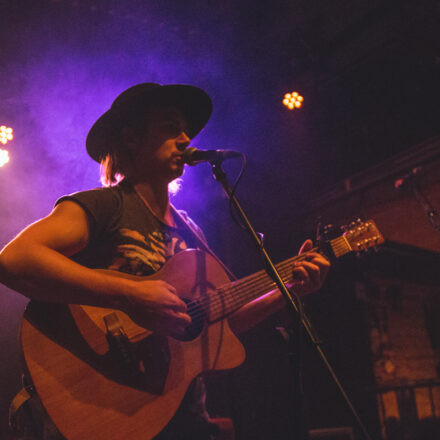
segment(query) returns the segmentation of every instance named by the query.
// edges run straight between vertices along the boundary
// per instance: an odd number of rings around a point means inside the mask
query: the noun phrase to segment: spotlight
[[[9,140],[10,142],[13,138],[13,129],[4,125],[0,126],[0,144],[1,142],[4,146]]]
[[[300,108],[302,106],[304,99],[298,92],[293,92],[289,93],[286,93],[284,96],[283,103],[287,108],[291,110]]]
[[[10,161],[9,152],[6,150],[0,149],[0,167],[2,167],[7,163]]]

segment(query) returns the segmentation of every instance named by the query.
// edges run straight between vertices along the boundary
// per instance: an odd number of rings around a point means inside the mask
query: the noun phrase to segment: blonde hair
[[[119,164],[118,156],[115,151],[110,152],[112,153],[107,153],[101,161],[100,164],[100,178],[101,184],[105,187],[109,187],[117,185],[125,177]]]

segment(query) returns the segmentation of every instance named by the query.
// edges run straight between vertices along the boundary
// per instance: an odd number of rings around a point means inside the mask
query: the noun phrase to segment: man
[[[117,97],[111,108],[96,121],[88,135],[86,145],[89,156],[101,163],[104,182],[114,186],[77,193],[60,199],[51,213],[27,228],[5,247],[0,256],[0,279],[3,283],[32,299],[52,302],[89,305],[121,310],[139,325],[156,333],[173,336],[180,335],[191,321],[185,302],[180,299],[174,286],[159,280],[134,281],[128,278],[111,276],[95,269],[106,268],[136,275],[152,275],[171,257],[183,249],[199,247],[203,239],[201,232],[187,216],[179,214],[169,203],[168,184],[182,174],[184,166],[183,153],[193,137],[197,135],[209,119],[212,108],[211,100],[203,90],[192,86],[143,83],[130,88]],[[158,438],[180,438],[211,439],[212,431],[201,401],[203,384],[198,380],[193,384],[175,418]],[[279,292],[275,291],[239,309],[229,319],[230,327],[238,333],[246,330],[283,306],[284,301]],[[318,253],[310,253],[305,260],[292,269],[296,279],[295,288],[298,293],[304,294],[317,290],[322,284],[329,267],[328,261]],[[304,244],[300,252],[310,251],[312,244],[309,239]]]

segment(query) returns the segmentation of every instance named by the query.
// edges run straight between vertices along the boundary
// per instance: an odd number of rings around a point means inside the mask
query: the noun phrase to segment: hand
[[[186,305],[177,295],[176,289],[172,286],[164,281],[158,280],[146,280],[144,281],[136,281],[131,285],[130,292],[126,295],[127,303],[123,310],[137,324],[147,329],[160,334],[176,336],[184,332],[187,325],[191,322],[191,318],[186,312],[187,308]]]
[[[308,252],[313,246],[313,242],[308,239],[303,244],[299,252],[299,255],[307,253],[305,260],[294,263],[293,274],[293,283],[292,285],[295,292],[300,295],[305,295],[319,290],[322,286],[326,277],[331,264],[324,256],[317,252]]]

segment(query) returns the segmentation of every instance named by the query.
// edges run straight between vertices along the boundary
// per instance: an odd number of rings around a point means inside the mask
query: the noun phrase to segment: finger
[[[322,259],[317,259],[314,261],[313,262],[320,267],[321,275],[321,280],[324,280],[326,277],[328,273],[331,266],[330,262],[326,259],[324,258],[320,258]]]
[[[187,309],[187,307],[186,303],[181,300],[178,301],[180,302],[175,303],[172,307],[172,309],[174,312],[181,313],[186,313]]]
[[[176,317],[178,320],[180,324],[185,326],[191,323],[192,321],[192,319],[190,315],[186,313],[184,313],[178,312],[177,314],[176,312]]]
[[[320,272],[319,267],[312,265],[304,265],[294,271],[294,278],[298,280],[299,279],[305,283],[314,285],[320,283]]]
[[[164,298],[166,305],[174,310],[178,312],[186,312],[187,308],[187,306],[185,302],[176,294],[170,292],[166,292],[166,296]]]
[[[305,259],[309,261],[312,261],[316,259],[317,261],[319,260],[324,262],[329,265],[330,265],[330,263],[329,261],[325,256],[318,252],[308,252],[307,255],[304,256],[304,260]]]
[[[162,314],[158,316],[154,319],[154,331],[161,334],[166,335],[180,334],[184,332],[186,328],[191,321],[191,317],[189,315],[182,313],[175,313],[171,312],[168,314]]]
[[[164,281],[161,281],[163,287],[173,294],[176,295],[177,295],[177,291],[175,287],[172,285]]]
[[[307,271],[302,264],[293,268],[292,275],[295,281],[298,281],[309,282],[310,278],[310,277]]]
[[[300,249],[299,254],[305,253],[306,252],[313,248],[313,244],[312,240],[308,239],[303,243],[303,244]]]
[[[321,272],[321,280],[325,279],[326,276],[331,266],[331,265],[330,261],[320,254],[317,253],[313,255],[311,259],[307,258],[306,260],[311,263],[314,264],[320,268]]]
[[[303,262],[303,267],[307,273],[309,279],[311,283],[315,285],[320,284],[321,280],[321,270],[319,266],[310,262],[306,261]]]

